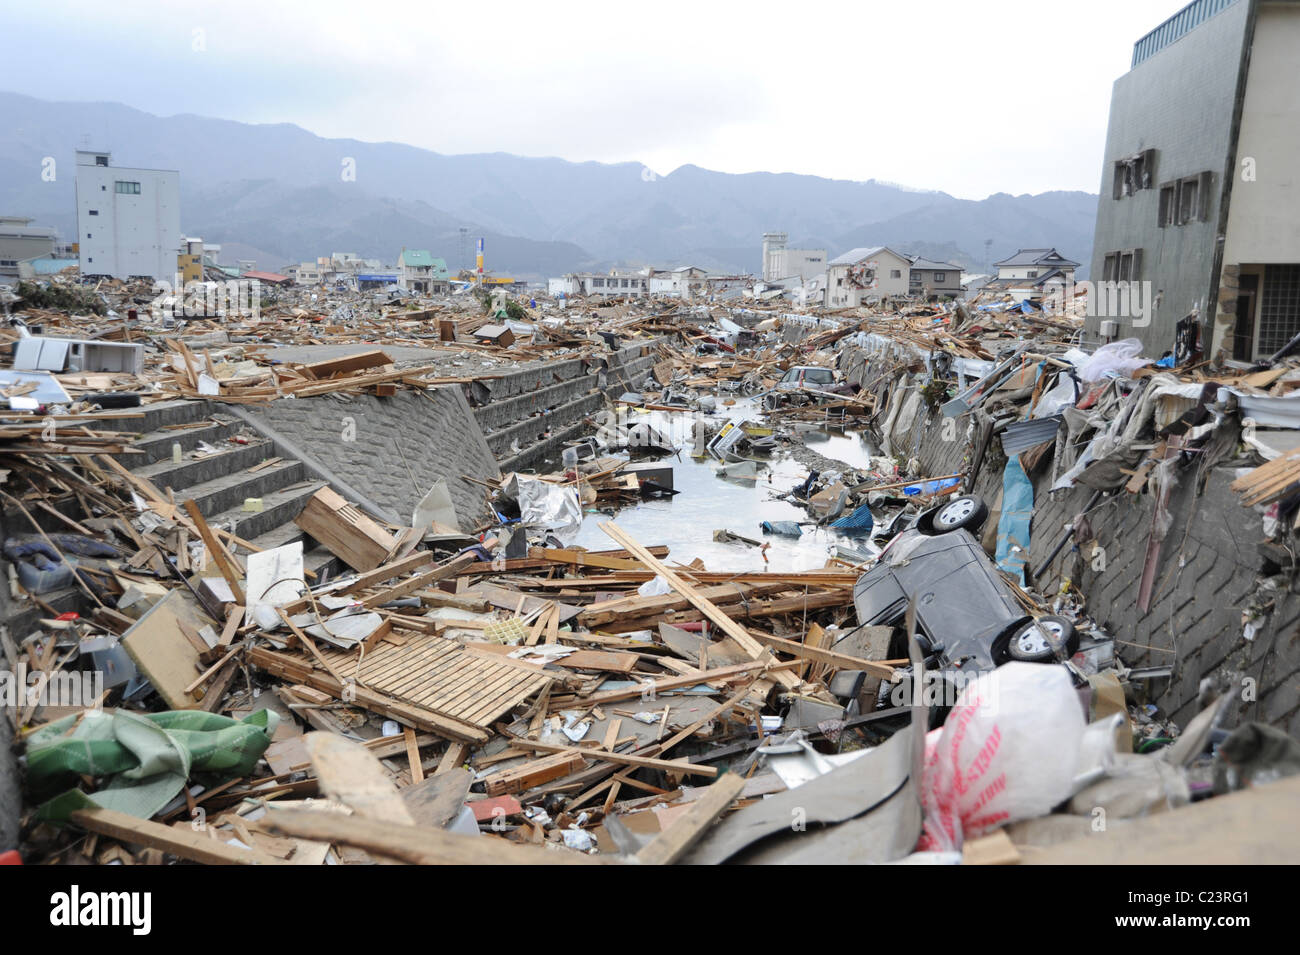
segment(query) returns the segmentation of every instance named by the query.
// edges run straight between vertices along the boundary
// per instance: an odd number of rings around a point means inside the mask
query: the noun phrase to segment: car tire
[[[935,509],[926,521],[928,534],[935,535],[946,533],[961,529],[966,529],[973,532],[978,530],[988,518],[988,506],[978,497],[968,495],[956,498]]]
[[[1035,663],[1048,663],[1057,661],[1055,647],[1044,637],[1043,630],[1050,631],[1057,644],[1064,647],[1066,660],[1078,651],[1079,638],[1072,623],[1063,617],[1052,615],[1046,615],[1026,623],[1013,633],[1006,647],[1006,654],[1011,660]]]

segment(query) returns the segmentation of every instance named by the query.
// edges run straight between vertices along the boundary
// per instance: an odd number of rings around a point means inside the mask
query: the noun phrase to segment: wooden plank
[[[664,760],[624,753],[612,753],[605,750],[583,749],[529,740],[523,737],[509,736],[512,747],[520,749],[528,749],[559,754],[575,754],[596,760],[614,762],[641,768],[650,768],[683,774],[712,777],[718,774],[716,767],[693,764],[685,760]]]
[[[549,562],[561,563],[581,567],[594,567],[608,569],[637,571],[645,569],[639,561],[606,556],[601,554],[577,550],[553,548],[534,547],[529,549],[529,557]]]
[[[739,795],[745,784],[745,778],[737,773],[727,773],[707,788],[705,794],[691,805],[690,809],[637,853],[637,861],[643,864],[668,865],[676,863],[694,843],[730,806]]]
[[[582,670],[591,670],[629,674],[640,660],[638,654],[612,651],[579,650],[564,657],[560,662],[567,668]]]
[[[373,855],[380,855],[417,865],[596,865],[617,863],[615,859],[594,857],[560,848],[551,849],[514,843],[495,836],[468,837],[432,828],[379,823],[362,817],[319,811],[275,809],[263,821],[268,829],[276,834],[358,847]]]
[[[304,736],[304,742],[323,794],[348,806],[361,817],[411,826],[413,821],[399,793],[378,759],[362,744],[331,733],[313,732]],[[413,738],[413,733],[407,742],[408,748]]]
[[[224,548],[217,540],[202,514],[196,502],[192,499],[187,499],[183,505],[209,553],[213,558],[235,597],[238,604],[245,605],[246,601],[241,585],[241,573]]]
[[[348,595],[374,586],[417,569],[431,562],[435,559],[433,554],[427,551],[419,551],[399,559],[382,565],[370,571],[358,575],[356,579],[334,592],[340,595]]]
[[[425,779],[415,733],[413,729],[406,727],[404,733],[407,759],[412,783],[418,783]]]
[[[491,796],[521,792],[580,770],[586,765],[582,752],[561,751],[550,756],[529,761],[521,765],[491,774],[484,779],[486,793]]]
[[[366,598],[362,603],[369,609],[390,601],[399,599],[425,587],[429,584],[455,575],[465,566],[474,561],[473,554],[462,554],[425,572],[416,575],[400,583]]]
[[[392,360],[383,350],[371,350],[312,363],[300,365],[299,370],[307,373],[313,378],[319,380],[328,378],[333,374],[350,373],[362,370],[392,364]]]
[[[750,631],[754,639],[774,649],[808,660],[829,665],[838,669],[864,670],[875,676],[885,679],[891,679],[894,671],[892,666],[847,655],[774,636],[758,631]]]
[[[256,849],[241,849],[191,829],[188,825],[173,827],[142,819],[114,810],[102,808],[78,809],[71,814],[70,821],[84,829],[126,843],[159,850],[189,861],[213,865],[282,865],[283,861]]]
[[[642,697],[646,693],[652,698],[655,693],[713,682],[725,682],[758,671],[776,668],[765,660],[753,662],[699,672],[682,676],[669,677],[643,683],[635,687],[624,690],[614,690],[593,694],[582,699],[583,703],[595,705]]]

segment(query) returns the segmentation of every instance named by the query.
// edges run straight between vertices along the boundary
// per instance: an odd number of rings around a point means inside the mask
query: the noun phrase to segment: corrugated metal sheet
[[[1004,452],[1009,456],[1015,455],[1045,442],[1054,440],[1062,419],[1059,415],[1045,418],[1024,420],[1010,423],[1000,435]]]

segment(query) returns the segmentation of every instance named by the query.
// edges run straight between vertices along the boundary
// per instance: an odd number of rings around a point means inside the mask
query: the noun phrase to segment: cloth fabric
[[[118,810],[142,818],[150,818],[182,791],[192,774],[209,774],[221,780],[249,775],[270,743],[280,717],[273,711],[262,709],[240,720],[197,710],[143,714],[121,709],[113,711],[91,710],[48,724],[30,735],[27,748],[27,786],[34,800],[49,799],[38,811],[38,818],[60,820],[73,810],[91,805]],[[66,787],[75,787],[80,776],[105,777],[105,783],[93,794],[85,794],[74,788],[55,796]]]

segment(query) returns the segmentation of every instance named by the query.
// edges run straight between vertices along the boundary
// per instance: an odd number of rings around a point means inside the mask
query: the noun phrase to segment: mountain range
[[[323,138],[292,124],[251,124],[186,114],[162,118],[118,103],[52,102],[0,91],[0,214],[30,216],[70,237],[75,233],[74,168],[76,149],[109,150],[113,165],[180,170],[182,226],[187,234],[223,245],[223,262],[255,257],[259,268],[276,268],[342,250],[394,263],[401,248],[428,248],[454,268],[472,265],[476,238],[485,238],[487,268],[531,278],[616,265],[696,266],[727,272],[759,272],[762,232],[786,231],[793,247],[826,248],[832,257],[854,247],[880,245],[955,262],[976,271],[1022,247],[1050,246],[1088,266],[1098,195],[1074,191],[1015,196],[1001,193],[976,201],[869,180],[859,182],[788,173],[724,173],[687,165],[661,177],[637,163],[580,162],[497,153],[449,155],[398,143]],[[42,175],[53,157],[53,181]]]

